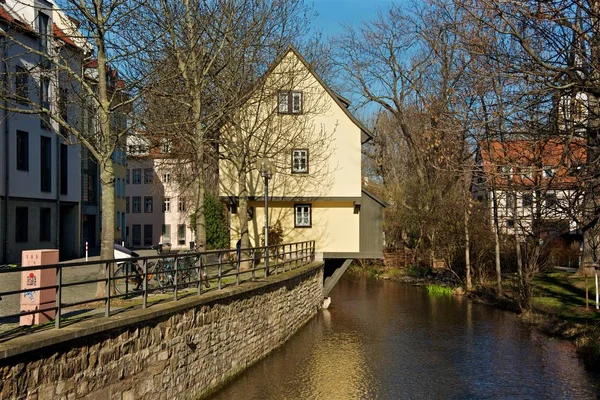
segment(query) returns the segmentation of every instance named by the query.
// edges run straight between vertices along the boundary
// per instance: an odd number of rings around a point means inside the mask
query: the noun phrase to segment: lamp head
[[[258,168],[262,177],[270,179],[273,175],[275,171],[275,168],[273,163],[270,159],[266,158],[263,158],[258,160]]]

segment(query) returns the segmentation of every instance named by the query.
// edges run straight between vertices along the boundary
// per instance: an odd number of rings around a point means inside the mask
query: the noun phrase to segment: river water
[[[222,391],[214,395],[215,399],[449,399],[600,399],[600,376],[588,373],[576,357],[574,347],[568,342],[549,338],[521,325],[513,314],[451,296],[431,296],[422,288],[401,283],[360,278],[341,280],[331,293],[333,301],[329,309],[321,312],[283,346],[245,372]]]

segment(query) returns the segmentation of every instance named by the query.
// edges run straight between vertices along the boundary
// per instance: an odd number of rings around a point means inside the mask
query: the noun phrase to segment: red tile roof
[[[574,139],[570,141],[560,138],[541,140],[524,140],[479,142],[482,167],[489,180],[494,179],[497,186],[506,186],[510,182],[514,185],[532,186],[537,185],[547,185],[555,188],[573,186],[577,184],[578,178],[573,172],[577,167],[586,164],[586,141],[582,139]],[[552,170],[553,177],[549,178],[544,176],[544,170]]]
[[[56,38],[64,42],[65,43],[74,47],[78,47],[70,36],[66,35],[56,24],[53,24],[53,33]]]

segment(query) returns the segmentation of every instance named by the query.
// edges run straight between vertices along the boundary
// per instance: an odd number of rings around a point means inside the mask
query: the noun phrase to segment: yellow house
[[[349,101],[332,91],[294,47],[290,48],[276,60],[256,86],[246,102],[221,130],[222,143],[220,149],[222,159],[219,164],[220,183],[219,188],[221,200],[227,203],[230,214],[230,238],[232,248],[247,231],[250,246],[261,246],[264,230],[264,181],[260,174],[258,164],[260,160],[269,159],[274,165],[275,172],[269,182],[269,225],[282,227],[284,244],[315,239],[317,257],[327,259],[381,258],[383,245],[382,218],[383,202],[362,189],[361,162],[361,145],[372,139],[372,133],[348,111]]]

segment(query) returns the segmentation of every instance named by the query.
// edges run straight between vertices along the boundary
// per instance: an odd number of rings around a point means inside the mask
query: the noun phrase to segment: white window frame
[[[303,114],[303,92],[299,91],[279,91],[277,99],[278,113],[283,114]]]
[[[312,227],[312,204],[294,204],[294,226],[298,228],[308,228]]]
[[[171,211],[170,206],[170,202],[171,198],[169,197],[165,197],[163,200],[163,212],[169,212]]]
[[[308,149],[292,149],[292,173],[299,174],[305,174],[309,172],[309,153]],[[304,168],[301,168],[302,160],[304,161]],[[296,160],[298,160],[298,165],[296,164]]]

